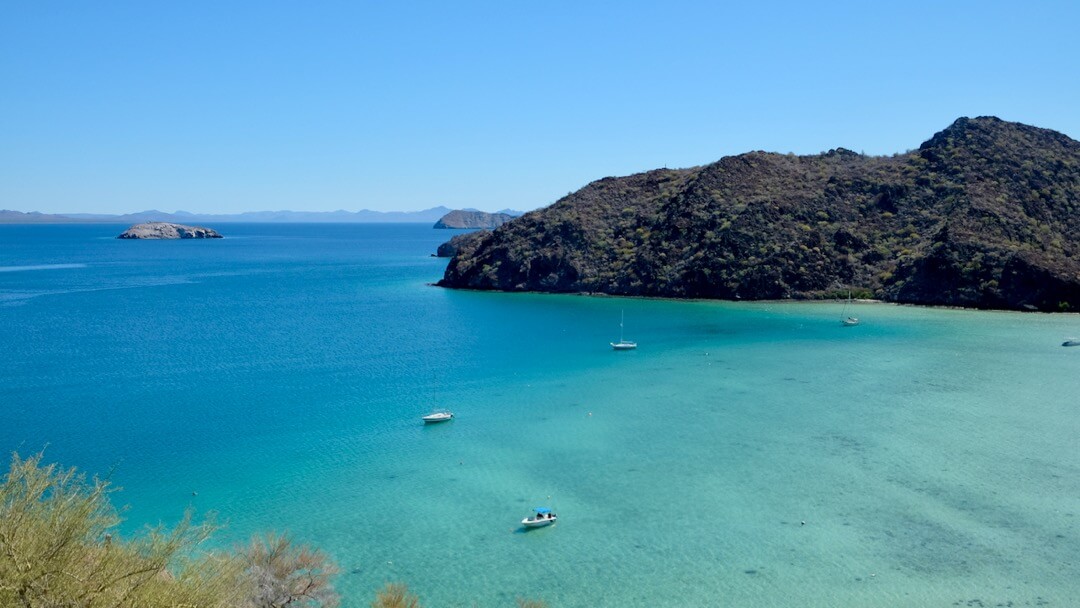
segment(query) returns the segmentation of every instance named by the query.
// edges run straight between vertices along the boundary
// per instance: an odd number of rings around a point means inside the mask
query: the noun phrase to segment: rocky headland
[[[488,231],[480,231],[456,235],[446,242],[440,245],[437,249],[436,257],[452,257],[456,255],[461,247],[482,237]]]
[[[221,234],[210,228],[192,226],[163,222],[150,222],[133,225],[119,235],[117,239],[192,239],[223,238]]]
[[[437,221],[433,227],[439,229],[493,229],[513,219],[515,216],[505,213],[490,213],[479,211],[454,210],[449,212]]]
[[[989,117],[959,119],[911,152],[875,158],[840,148],[813,156],[751,152],[690,169],[660,169],[630,176],[597,180],[546,208],[526,214],[492,231],[461,235],[440,286],[485,290],[599,293],[656,297],[742,299],[825,298],[847,293],[893,302],[986,308],[1053,311],[1080,311],[1080,143],[1058,132]]]

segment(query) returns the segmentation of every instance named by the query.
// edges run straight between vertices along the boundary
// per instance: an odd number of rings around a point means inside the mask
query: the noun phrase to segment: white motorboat
[[[527,528],[534,528],[547,526],[556,523],[558,516],[546,507],[539,507],[533,510],[535,511],[533,516],[523,519],[521,523]]]
[[[454,418],[453,413],[448,411],[435,411],[421,417],[425,423],[435,423],[448,421]]]
[[[616,351],[627,350],[632,350],[637,348],[637,343],[632,341],[626,341],[623,337],[624,311],[620,321],[620,340],[616,343],[614,342],[610,343],[611,347]]]

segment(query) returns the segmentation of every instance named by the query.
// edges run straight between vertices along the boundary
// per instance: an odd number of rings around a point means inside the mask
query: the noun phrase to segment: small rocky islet
[[[121,239],[205,239],[224,238],[221,234],[214,230],[206,227],[191,226],[166,222],[147,222],[131,226],[116,238]]]
[[[815,155],[750,152],[689,169],[659,169],[635,175],[600,179],[544,208],[510,221],[496,229],[456,236],[440,253],[453,255],[439,285],[452,288],[736,300],[840,298],[848,293],[896,303],[1057,312],[1080,310],[1080,233],[1074,228],[1080,215],[1080,142],[1054,131],[990,117],[960,118],[913,151],[887,156],[869,156],[839,148]]]
[[[516,216],[506,213],[492,213],[470,210],[453,210],[446,214],[435,223],[433,227],[437,229],[493,229],[513,219]]]

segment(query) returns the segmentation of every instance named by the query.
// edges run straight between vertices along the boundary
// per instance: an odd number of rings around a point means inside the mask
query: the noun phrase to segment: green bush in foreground
[[[195,525],[190,510],[173,530],[159,526],[148,530],[141,537],[122,539],[112,533],[121,520],[109,497],[114,490],[106,480],[92,479],[54,464],[41,465],[42,453],[26,459],[13,454],[9,473],[0,486],[0,608],[334,608],[340,602],[331,582],[338,570],[326,555],[305,545],[295,545],[287,536],[271,534],[229,551],[214,552],[197,549],[217,528],[211,520]],[[372,608],[420,608],[419,598],[402,583],[392,583],[377,592]],[[519,608],[547,608],[543,602],[518,599]]]
[[[109,499],[110,483],[96,478],[90,481],[73,469],[41,464],[42,454],[23,460],[16,454],[0,489],[0,606],[18,606],[26,608],[79,607],[163,608],[196,607],[263,608],[336,606],[337,599],[329,580],[335,569],[326,557],[305,547],[294,547],[286,538],[273,536],[253,541],[251,547],[231,552],[195,551],[217,528],[211,521],[195,525],[190,512],[171,531],[159,526],[134,539],[120,539],[110,532],[121,520]]]
[[[402,583],[387,583],[384,588],[378,591],[375,600],[371,603],[371,608],[422,608],[418,597],[410,592],[406,584]],[[519,608],[548,608],[545,602],[518,598],[517,603]]]
[[[421,608],[418,597],[408,591],[407,586],[403,583],[387,583],[385,587],[376,593],[376,599],[371,603],[372,608]]]

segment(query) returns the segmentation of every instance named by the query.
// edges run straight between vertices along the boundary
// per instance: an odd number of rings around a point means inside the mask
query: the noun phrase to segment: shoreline
[[[778,299],[739,299],[735,300],[715,298],[685,298],[657,296],[607,294],[603,292],[558,292],[527,290],[476,289],[443,285],[438,282],[428,282],[428,286],[452,290],[482,293],[554,295],[607,298],[620,298],[678,302],[711,302],[755,304],[844,302],[844,299],[828,298],[800,298]],[[897,302],[868,298],[853,298],[854,303],[916,307],[931,309],[1028,314],[1061,315],[1080,315],[1080,311],[1050,311],[997,308],[980,308],[941,304],[932,304]]]

